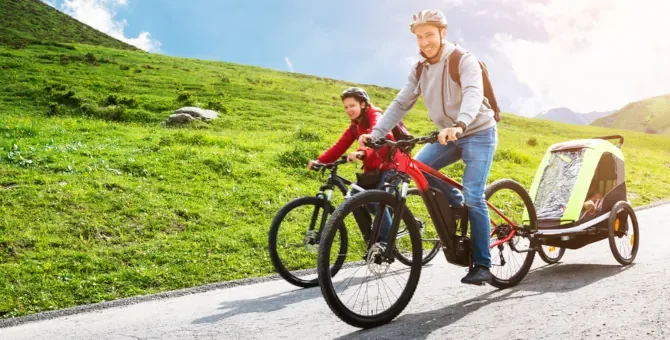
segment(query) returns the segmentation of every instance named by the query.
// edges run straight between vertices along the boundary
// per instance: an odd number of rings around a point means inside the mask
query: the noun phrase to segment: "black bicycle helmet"
[[[350,87],[343,91],[341,95],[341,100],[343,100],[348,97],[353,97],[363,101],[368,104],[370,100],[368,95],[366,91],[360,88],[356,87]]]

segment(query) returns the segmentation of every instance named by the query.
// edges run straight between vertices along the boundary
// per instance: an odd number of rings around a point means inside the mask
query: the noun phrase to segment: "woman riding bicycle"
[[[381,110],[373,106],[366,91],[357,87],[351,87],[344,91],[341,96],[345,111],[350,120],[350,124],[340,137],[337,142],[318,156],[317,161],[309,161],[307,168],[311,169],[316,162],[323,163],[333,162],[340,158],[352,144],[356,142],[361,135],[371,133],[373,129],[381,117]],[[389,148],[385,147],[377,151],[367,148],[360,148],[348,154],[348,161],[354,161],[361,158],[363,162],[363,174],[357,174],[358,180],[357,185],[365,189],[380,188],[384,183],[386,178],[392,174],[392,169],[390,164],[384,161],[388,157]],[[391,224],[391,217],[387,210],[384,215],[382,227],[382,236],[384,241]],[[385,135],[387,139],[394,140],[393,134],[390,132]],[[394,163],[397,159],[399,150],[393,156]],[[352,194],[356,193],[356,189],[352,189]]]

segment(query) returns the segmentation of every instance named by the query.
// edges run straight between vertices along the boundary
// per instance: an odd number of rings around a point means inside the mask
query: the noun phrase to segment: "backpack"
[[[482,70],[482,74],[484,91],[484,95],[488,100],[494,113],[494,118],[498,123],[500,120],[500,110],[493,90],[485,63],[478,61]],[[449,58],[449,73],[451,78],[461,87],[460,79],[459,68],[461,58],[464,54],[460,49],[456,48]],[[418,62],[416,68],[416,77],[418,83],[425,63]]]
[[[396,141],[413,139],[413,137],[408,131],[403,121],[401,119],[392,129],[393,136]],[[363,116],[363,120],[368,129],[370,124],[367,114]],[[354,130],[353,126],[350,126],[351,131],[356,137],[356,130]]]

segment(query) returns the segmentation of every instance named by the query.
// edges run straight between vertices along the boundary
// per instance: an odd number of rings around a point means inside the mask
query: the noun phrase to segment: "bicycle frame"
[[[439,237],[446,251],[453,252],[454,241],[448,230],[455,230],[454,221],[450,218],[444,219],[442,213],[445,209],[449,210],[447,216],[451,216],[451,208],[448,206],[440,206],[436,197],[432,195],[431,189],[425,174],[429,174],[446,183],[462,191],[464,186],[436,170],[417,160],[413,159],[409,153],[401,150],[400,157],[400,161],[395,164],[397,171],[403,179],[401,194],[400,194],[398,207],[395,208],[396,212],[393,216],[391,229],[389,235],[396,235],[398,230],[405,206],[405,199],[410,179],[414,181],[418,189],[435,227]],[[510,240],[516,234],[516,224],[507,217],[487,200],[485,200],[486,204],[498,215],[513,227],[509,235],[502,239],[495,242],[490,245],[491,249]],[[391,258],[391,252],[395,247],[395,237],[390,237],[389,243],[385,253],[386,258]],[[378,216],[382,215],[378,213],[375,217],[373,224],[373,230],[376,230],[374,237],[371,241],[376,238],[379,231],[378,224]],[[492,219],[491,223],[494,227],[498,226]],[[495,228],[491,233],[492,237],[495,233]]]
[[[334,189],[337,188],[343,195],[345,199],[351,197],[351,190],[354,189],[360,192],[366,191],[365,189],[357,185],[357,184],[342,177],[337,174],[338,166],[346,163],[347,156],[342,156],[339,161],[330,164],[324,165],[323,169],[331,169],[327,182],[320,187],[316,197],[327,202],[331,201]],[[316,237],[316,239],[320,239],[322,230],[323,230],[327,221],[327,216],[333,211],[329,211],[330,204],[323,204],[323,211],[324,211]],[[311,233],[315,227],[316,221],[318,217],[318,208],[315,208],[313,212],[309,229]],[[368,232],[362,229],[360,229],[364,236]],[[361,228],[360,223],[358,228]]]

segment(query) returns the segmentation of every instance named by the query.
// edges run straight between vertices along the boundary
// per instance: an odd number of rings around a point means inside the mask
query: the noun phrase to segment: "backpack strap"
[[[478,61],[482,71],[483,91],[485,96],[488,100],[494,112],[494,118],[497,122],[500,121],[500,109],[494,94],[486,66],[482,61]],[[457,46],[456,48],[449,57],[449,74],[452,80],[454,80],[461,87],[459,68],[461,59],[464,54],[471,53],[461,51]]]
[[[418,84],[425,64],[427,61],[427,60],[423,62],[417,62],[417,64],[415,68],[415,76]]]
[[[461,59],[464,54],[457,46],[449,57],[449,64],[448,66],[449,70],[449,74],[452,80],[454,80],[461,87],[459,68]]]

